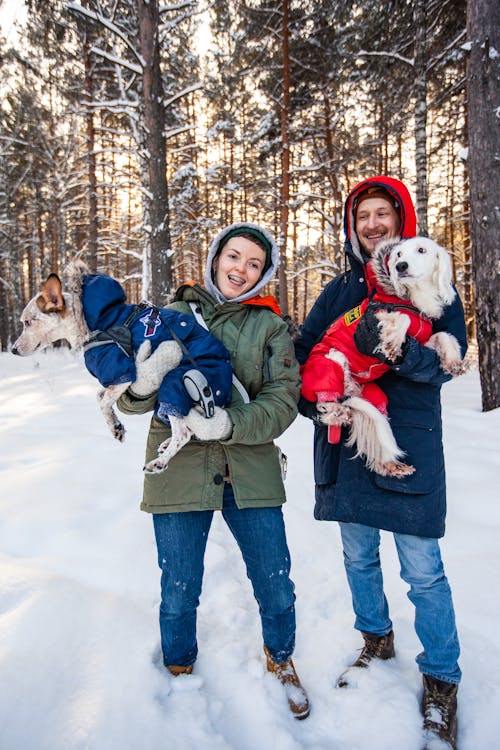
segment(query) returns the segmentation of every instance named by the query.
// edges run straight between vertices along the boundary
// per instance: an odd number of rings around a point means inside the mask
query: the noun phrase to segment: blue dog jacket
[[[225,346],[212,334],[200,326],[193,316],[164,308],[157,308],[151,305],[138,307],[126,303],[126,295],[121,285],[113,278],[100,274],[90,274],[83,277],[82,296],[82,306],[85,319],[92,334],[125,325],[130,329],[133,353],[112,339],[104,344],[86,349],[84,356],[87,369],[104,387],[135,381],[136,371],[134,355],[144,341],[150,340],[152,353],[163,341],[181,340],[184,349],[180,364],[165,375],[159,390],[155,415],[166,423],[169,416],[186,416],[193,404],[183,384],[183,376],[187,370],[192,369],[194,360],[197,368],[204,374],[213,392],[215,405],[222,406],[231,401],[232,375],[230,356]]]

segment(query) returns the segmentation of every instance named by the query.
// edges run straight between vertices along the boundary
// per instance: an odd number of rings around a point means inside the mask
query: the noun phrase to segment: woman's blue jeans
[[[295,630],[294,585],[290,578],[290,557],[287,545],[282,511],[281,507],[237,509],[231,485],[225,484],[222,514],[241,551],[259,608],[264,643],[275,661],[281,663],[291,657],[295,642]],[[204,557],[213,511],[186,512],[154,514],[153,518],[161,577],[160,629],[164,664],[186,666],[193,664],[197,656],[196,619],[204,569]]]
[[[458,683],[461,677],[458,659],[460,651],[451,592],[443,567],[438,540],[402,534],[393,533],[401,567],[400,576],[410,586],[408,597],[415,607],[415,629],[424,649],[416,658],[420,671],[443,681]],[[354,523],[340,523],[345,567],[350,588],[356,617],[355,626],[358,630],[377,635],[385,635],[393,628],[383,587],[383,580],[379,553],[380,533],[377,529]]]

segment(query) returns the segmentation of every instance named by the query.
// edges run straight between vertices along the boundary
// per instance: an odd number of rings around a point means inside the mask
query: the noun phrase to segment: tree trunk
[[[416,0],[414,7],[415,49],[415,81],[414,85],[415,99],[415,149],[416,171],[416,208],[419,234],[427,236],[428,232],[427,213],[428,194],[427,177],[427,141],[426,136],[427,114],[427,103],[426,99],[427,87],[427,78],[426,69],[427,65],[426,48],[427,0]]]
[[[90,45],[87,31],[85,33],[83,43],[84,87],[83,101],[85,106],[86,136],[86,151],[88,186],[88,236],[86,256],[87,263],[91,271],[95,273],[97,269],[98,243],[98,217],[95,139],[94,114],[92,108],[92,103],[94,96],[94,91],[92,71],[92,63],[90,55]],[[84,2],[82,7],[88,7],[88,2]]]
[[[148,186],[149,195],[145,198],[150,228],[150,287],[148,291],[156,304],[165,304],[172,289],[172,271],[168,192],[166,173],[166,151],[164,98],[161,74],[158,32],[158,0],[137,0],[140,48],[144,64],[142,79],[142,89],[144,113],[145,148],[147,156]]]
[[[500,139],[497,121],[497,116],[500,106],[500,7],[497,0],[468,0],[467,34],[470,50],[467,74],[468,87],[469,137],[469,151],[468,160],[471,210],[471,237],[472,243],[478,349],[483,411],[492,410],[500,405],[498,302],[500,298],[500,284],[496,269],[500,244],[500,218],[498,210],[498,197],[500,193]]]
[[[290,144],[289,139],[290,97],[290,69],[289,46],[289,0],[282,0],[282,34],[283,88],[281,108],[281,138],[282,142],[281,165],[280,218],[280,231],[278,241],[280,253],[280,264],[278,273],[279,287],[279,302],[283,316],[288,314],[288,296],[286,271],[287,267],[287,259],[286,255],[289,211],[290,179]]]

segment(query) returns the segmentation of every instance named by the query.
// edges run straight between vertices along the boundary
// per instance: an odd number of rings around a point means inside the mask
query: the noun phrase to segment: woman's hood
[[[404,239],[416,236],[416,212],[409,191],[400,180],[383,175],[366,179],[355,186],[350,192],[346,200],[344,210],[345,252],[351,257],[355,257],[359,262],[364,263],[363,257],[358,238],[354,229],[354,219],[353,204],[358,195],[370,187],[382,187],[397,201],[397,208],[401,221],[399,236]]]
[[[264,228],[255,224],[247,222],[236,223],[224,228],[214,239],[210,246],[208,254],[204,279],[204,285],[208,292],[220,303],[229,301],[234,302],[242,302],[252,298],[259,294],[266,285],[274,276],[277,270],[279,263],[279,249],[272,235]],[[253,288],[241,296],[228,300],[215,285],[212,272],[212,263],[218,252],[222,241],[225,236],[236,229],[244,229],[246,228],[256,230],[262,234],[271,243],[271,264],[266,270],[261,278]]]

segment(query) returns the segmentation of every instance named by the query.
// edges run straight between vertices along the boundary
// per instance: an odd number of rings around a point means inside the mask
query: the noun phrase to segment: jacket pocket
[[[400,410],[391,419],[390,424],[398,445],[406,453],[402,460],[415,468],[415,472],[411,475],[402,479],[374,474],[375,484],[380,488],[406,494],[426,494],[444,488],[444,463],[440,420],[439,416],[427,411],[409,410]]]

